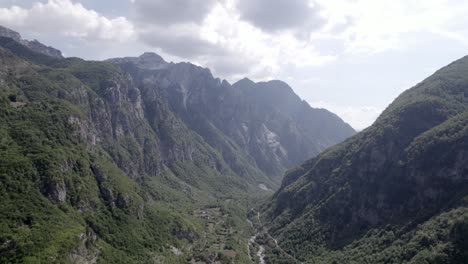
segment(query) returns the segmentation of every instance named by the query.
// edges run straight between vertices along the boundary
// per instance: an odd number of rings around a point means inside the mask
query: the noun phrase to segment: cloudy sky
[[[232,82],[246,76],[257,81],[280,78],[290,84],[296,92],[313,106],[326,108],[336,113],[358,130],[371,124],[382,110],[400,93],[452,61],[468,54],[468,1],[456,0],[94,0],[0,0],[0,24],[20,32],[26,39],[34,38],[60,49],[67,56],[77,56],[89,59],[104,59],[112,57],[135,56],[145,51],[157,52],[169,61],[189,61],[210,68],[215,76],[226,79]]]

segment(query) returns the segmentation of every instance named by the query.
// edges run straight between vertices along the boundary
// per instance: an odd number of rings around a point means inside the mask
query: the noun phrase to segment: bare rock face
[[[72,250],[69,255],[69,259],[72,263],[83,264],[92,264],[97,263],[98,258],[100,252],[94,245],[97,239],[97,235],[91,230],[87,230],[80,234],[78,247]]]
[[[62,203],[66,201],[67,191],[64,183],[55,183],[50,186],[49,185],[49,189],[48,193],[50,198],[51,199],[57,202],[62,202]]]

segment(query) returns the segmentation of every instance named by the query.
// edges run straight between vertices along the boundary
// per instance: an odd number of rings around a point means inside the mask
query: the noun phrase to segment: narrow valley
[[[468,264],[468,60],[467,52],[468,4],[462,1],[272,0],[124,0],[102,1],[70,0],[0,0],[0,264],[398,264]]]

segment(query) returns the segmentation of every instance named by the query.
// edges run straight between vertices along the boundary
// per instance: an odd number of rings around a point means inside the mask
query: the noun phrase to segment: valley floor
[[[269,259],[276,258],[274,259],[284,261],[280,263],[287,263],[302,264],[302,263],[283,249],[281,247],[278,243],[277,239],[270,235],[267,229],[264,225],[261,220],[261,213],[252,208],[248,215],[247,221],[251,227],[255,230],[255,234],[248,240],[249,256],[251,260],[255,263],[263,264],[270,263]],[[252,256],[252,252],[256,252],[254,256]]]

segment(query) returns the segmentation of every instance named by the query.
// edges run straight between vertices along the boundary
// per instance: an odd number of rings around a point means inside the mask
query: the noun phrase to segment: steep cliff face
[[[234,84],[232,88],[240,90],[243,98],[248,102],[250,111],[246,113],[244,108],[235,109],[241,113],[233,113],[233,115],[247,116],[249,121],[250,129],[247,133],[238,132],[247,140],[239,142],[258,160],[259,166],[270,174],[276,175],[310,157],[315,156],[326,148],[344,140],[355,133],[353,129],[334,114],[324,109],[315,109],[299,98],[287,84],[281,81],[274,81],[255,83],[248,80],[243,80]],[[268,160],[276,160],[279,166],[269,164]]]
[[[167,221],[172,221],[176,225],[182,220],[174,216],[157,214],[161,206],[149,203],[150,198],[142,192],[141,188],[122,171],[99,144],[107,136],[87,118],[91,113],[91,99],[97,97],[92,90],[63,68],[50,68],[29,62],[0,47],[0,121],[0,155],[2,161],[0,167],[1,224],[0,239],[0,262],[65,263],[78,259],[85,259],[95,263],[97,254],[103,262],[134,261],[158,249],[145,250],[145,244],[160,245],[171,242],[172,238],[166,230],[171,228]],[[147,242],[140,241],[143,236]]]
[[[209,70],[187,63],[165,63],[159,55],[147,53],[137,58],[123,58],[110,60],[131,75],[137,86],[146,91],[158,91],[164,94],[172,111],[185,122],[187,126],[198,134],[211,146],[220,152],[225,160],[236,173],[242,175],[252,174],[256,169],[276,180],[286,169],[303,161],[307,158],[315,155],[327,147],[337,143],[354,134],[354,130],[335,115],[323,109],[314,109],[298,97],[286,83],[275,81],[257,84],[247,79],[238,82],[233,85],[213,77]]]
[[[387,259],[399,263],[463,263],[467,261],[466,243],[458,239],[461,231],[468,222],[467,206],[468,188],[468,161],[467,157],[468,135],[468,58],[463,58],[442,69],[413,88],[405,92],[390,105],[372,126],[341,144],[331,148],[285,176],[281,187],[267,207],[267,218],[271,221],[270,230],[291,254],[312,263],[331,262],[386,263]]]

